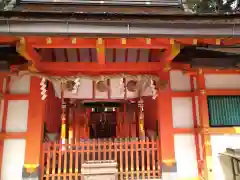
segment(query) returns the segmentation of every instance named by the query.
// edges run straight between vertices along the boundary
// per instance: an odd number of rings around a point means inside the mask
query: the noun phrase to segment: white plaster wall
[[[184,75],[182,71],[178,71],[172,70],[174,71],[170,71],[170,77],[171,89],[174,91],[189,91],[191,90],[190,77],[188,75]]]
[[[8,139],[4,140],[3,159],[2,163],[1,180],[22,180],[22,170],[24,163],[25,151],[25,147],[26,143],[24,139]]]
[[[121,87],[120,83],[120,79],[118,78],[114,78],[110,80],[110,84],[111,92],[110,94],[112,99],[123,99],[124,97],[124,88]]]
[[[173,120],[173,124],[174,128],[192,128],[193,126],[193,121],[192,104],[192,98],[188,97],[184,98],[180,97],[182,98],[172,98],[172,106]]]
[[[227,147],[228,148],[234,148],[232,149],[238,148],[239,150],[240,146],[240,142],[239,144],[240,136],[240,135],[212,135],[211,137],[212,153],[213,167],[214,179],[219,180],[234,180],[232,174],[231,163],[229,158],[225,156],[221,155],[221,153],[224,153]]]
[[[206,76],[205,74],[206,88],[211,89],[240,89],[240,75],[228,74],[227,75],[223,74],[207,74]]]
[[[76,94],[71,92],[72,91],[65,91],[64,93],[64,97],[67,98],[85,99],[92,99],[93,97],[93,81],[88,79],[80,79],[80,85]]]
[[[177,174],[178,178],[194,178],[198,176],[197,160],[196,155],[195,143],[194,139],[194,135],[188,134],[178,134],[174,136],[175,153],[177,165]]]
[[[28,112],[28,106],[29,104],[28,100],[9,100],[8,103],[7,119],[6,124],[6,131],[9,132],[26,132],[27,130]]]
[[[108,99],[108,91],[104,92],[101,92],[97,90],[97,88],[94,89],[95,93],[95,98],[98,99]],[[97,83],[96,81],[95,86],[96,88]]]
[[[11,78],[9,84],[9,90],[11,94],[28,94],[30,91],[30,76],[26,75],[24,76],[11,76]]]
[[[91,98],[100,99],[108,99],[108,92],[100,92],[95,89],[95,97],[93,97],[93,81],[89,79],[81,79],[80,81],[80,85],[77,93],[75,94],[70,91],[64,91],[64,97],[67,98],[86,99],[93,99]],[[110,98],[113,99],[124,99],[124,89],[120,88],[120,78],[115,78],[110,80]],[[145,96],[150,96],[152,95],[152,91],[151,88],[146,85],[143,85],[142,83],[142,95]],[[138,91],[134,92],[129,92],[131,91],[126,90],[126,97],[130,99],[132,99],[138,97],[139,95]],[[54,88],[57,96],[59,96],[60,92],[60,84],[56,83],[54,83]],[[126,79],[126,81],[132,80],[130,79]]]

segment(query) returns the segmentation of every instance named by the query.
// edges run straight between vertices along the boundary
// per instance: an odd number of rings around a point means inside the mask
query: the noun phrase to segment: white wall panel
[[[65,91],[64,93],[64,97],[67,98],[85,99],[92,99],[93,97],[93,81],[89,79],[81,79],[80,81],[80,85],[78,89],[78,92],[76,94],[71,92],[72,91]]]
[[[193,121],[192,104],[192,98],[187,98],[183,97],[185,98],[172,98],[172,106],[173,120],[173,124],[174,128],[189,128],[193,127]]]
[[[3,160],[2,164],[1,175],[1,180],[22,180],[22,169],[24,164],[25,150],[25,144],[26,144],[25,140],[21,139],[6,139],[8,140],[4,140]]]
[[[137,92],[139,91],[131,92],[127,90],[126,89],[126,94],[127,98],[131,99],[134,98],[138,97],[139,93]],[[126,85],[128,81],[133,80],[130,78],[126,78]]]
[[[205,74],[206,87],[210,89],[240,89],[240,75],[223,75],[221,74],[217,75],[211,74],[207,74],[206,76]]]
[[[240,146],[240,142],[239,144],[240,136],[240,135],[212,135],[211,137],[212,153],[213,167],[214,179],[219,180],[234,180],[232,174],[231,162],[229,158],[225,156],[221,155],[222,152],[223,154],[226,150],[226,148],[234,148],[232,149],[238,148],[239,150]]]
[[[92,99],[93,97],[93,81],[88,79],[81,79],[80,81],[80,85],[77,93],[73,93],[70,91],[65,90],[64,93],[64,97],[66,98],[85,99]],[[110,95],[111,99],[124,99],[124,88],[123,90],[120,86],[120,78],[112,78],[114,79],[110,79]],[[152,91],[151,87],[146,85],[146,86],[142,84],[142,96],[152,96]],[[93,98],[100,99],[108,99],[108,92],[100,92],[96,90],[95,91],[95,97]],[[138,91],[134,92],[129,92],[131,91],[126,90],[126,97],[130,99],[138,97],[139,94]],[[58,83],[54,83],[54,87],[56,95],[59,97],[60,97],[60,84]],[[127,79],[127,81],[131,80],[132,79]]]
[[[194,136],[189,134],[182,134],[180,135],[174,135],[175,154],[176,158],[177,166],[177,170],[178,178],[193,178],[198,176],[197,160],[196,156],[196,152],[195,145]]]
[[[174,91],[190,91],[191,89],[190,81],[190,77],[187,75],[185,75],[181,72],[183,71],[170,71],[170,77],[171,89]]]
[[[110,95],[112,99],[123,99],[124,97],[124,88],[120,87],[120,78],[113,78],[111,79],[110,80],[110,86],[111,90]]]
[[[95,98],[98,99],[107,99],[108,97],[108,91],[105,92],[101,92],[96,89],[98,88],[93,89],[95,90]]]
[[[28,94],[30,91],[30,78],[31,80],[30,76],[26,75],[21,77],[15,76],[11,76],[10,84],[9,85],[9,89],[11,94]]]
[[[8,105],[7,118],[6,127],[6,131],[9,132],[26,132],[27,130],[28,111],[28,109],[29,104],[28,100],[9,100]]]

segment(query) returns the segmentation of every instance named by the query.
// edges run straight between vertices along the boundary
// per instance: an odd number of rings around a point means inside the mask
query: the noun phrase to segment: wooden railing
[[[161,175],[160,172],[159,140],[152,138],[147,138],[143,140],[135,139],[98,139],[86,140],[78,143],[62,145],[58,143],[44,143],[43,145],[42,174],[42,179],[47,180],[81,180],[81,166],[84,162],[88,161],[97,160],[112,160],[116,161],[118,165],[119,179],[159,179]]]

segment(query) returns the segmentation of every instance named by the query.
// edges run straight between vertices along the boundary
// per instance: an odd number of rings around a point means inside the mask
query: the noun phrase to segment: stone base
[[[88,162],[83,164],[81,169],[82,177],[83,180],[117,180],[118,178],[118,174],[117,163],[113,161],[90,161]]]
[[[117,180],[118,179],[117,175],[113,175],[109,174],[110,175],[91,175],[87,176],[89,175],[84,175],[83,178],[83,180]]]
[[[167,172],[163,173],[162,172],[162,176],[161,180],[177,180],[178,179],[177,174],[177,172],[170,172],[166,173]]]
[[[29,173],[27,169],[24,167],[23,168],[22,179],[25,180],[40,180],[40,168],[39,167],[35,169],[35,171],[31,173]]]
[[[174,163],[170,165],[168,165],[164,163],[162,163],[162,172],[165,173],[165,172],[168,173],[173,173],[177,172],[177,168],[176,163]]]

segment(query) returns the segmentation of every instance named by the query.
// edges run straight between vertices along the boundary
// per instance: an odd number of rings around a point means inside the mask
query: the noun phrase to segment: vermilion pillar
[[[206,88],[204,75],[202,71],[202,69],[199,69],[196,80],[197,82],[197,89],[199,94],[198,98],[199,108],[199,116],[201,132],[202,144],[203,149],[204,167],[204,172],[207,180],[213,180],[212,163],[212,156],[211,145],[210,134],[208,133],[209,123],[208,103],[207,101]]]
[[[45,107],[45,100],[41,100],[41,96],[40,85],[41,80],[40,79],[36,77],[32,77],[31,80],[30,94],[29,101],[28,123],[27,132],[26,143],[25,158],[23,172],[23,178],[27,179],[34,178],[39,179],[39,168],[41,152],[41,148],[43,136]]]
[[[157,107],[158,126],[160,141],[161,150],[160,150],[162,162],[161,166],[162,168],[162,174],[163,180],[176,175],[177,170],[175,158],[174,143],[173,121],[172,114],[172,102],[171,98],[170,79],[169,72],[164,72],[160,74],[160,79],[169,83],[168,84],[165,89],[160,89],[158,94],[157,101]]]

